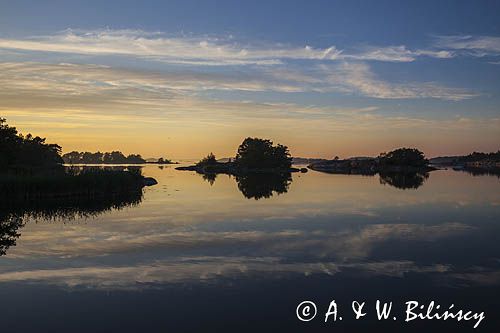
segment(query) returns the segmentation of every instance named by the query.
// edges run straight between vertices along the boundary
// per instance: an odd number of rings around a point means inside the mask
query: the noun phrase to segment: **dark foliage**
[[[400,166],[423,167],[428,164],[428,160],[425,158],[424,153],[414,148],[400,148],[387,153],[383,153],[379,155],[379,161],[381,165],[394,166]]]
[[[199,161],[196,165],[200,167],[208,166],[217,164],[218,163],[214,154],[212,152],[205,157]]]
[[[83,152],[74,151],[64,154],[62,157],[65,163],[70,164],[142,164],[146,162],[141,155],[137,154],[132,154],[125,156],[121,151],[105,152],[106,153],[98,152],[93,153],[91,152]]]
[[[25,136],[19,133],[16,128],[8,125],[5,119],[0,118],[0,171],[3,171],[15,168],[31,169],[35,168],[55,166],[64,163],[60,156],[61,148],[58,144],[47,144],[43,138],[29,134]]]
[[[500,151],[496,151],[498,152],[485,153],[481,152],[474,152],[466,156],[462,156],[458,158],[459,163],[460,162],[474,162],[485,161],[500,162]]]
[[[239,147],[237,153],[235,160],[236,165],[241,168],[256,169],[266,169],[273,168],[286,169],[291,167],[292,159],[289,152],[288,147],[279,144],[274,146],[272,141],[266,139],[252,138],[246,138]]]
[[[39,200],[47,198],[58,198],[83,196],[91,198],[97,198],[107,193],[112,194],[126,193],[132,191],[141,191],[144,185],[144,180],[139,170],[121,171],[117,170],[93,168],[83,168],[85,169],[53,170],[47,172],[21,176],[17,175],[5,175],[0,178],[0,199],[3,203],[27,200]]]
[[[166,158],[160,157],[157,161],[158,164],[173,164],[175,163],[171,160]]]

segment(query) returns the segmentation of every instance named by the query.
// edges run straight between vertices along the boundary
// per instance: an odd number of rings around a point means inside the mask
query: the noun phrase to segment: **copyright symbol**
[[[296,311],[297,318],[302,321],[311,321],[315,317],[317,313],[317,309],[315,303],[311,301],[303,301],[297,306]]]

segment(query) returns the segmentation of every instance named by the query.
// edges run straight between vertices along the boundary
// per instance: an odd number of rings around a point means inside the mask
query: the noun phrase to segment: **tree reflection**
[[[202,174],[202,178],[206,181],[212,186],[214,184],[217,177],[217,174],[215,173],[204,173],[206,174]]]
[[[0,218],[0,256],[5,255],[8,248],[16,245],[16,240],[20,237],[20,233],[17,231],[24,225],[21,217],[8,214],[5,218]]]
[[[263,198],[268,198],[272,197],[275,191],[277,194],[286,193],[292,181],[291,173],[249,173],[242,175],[238,175],[235,177],[239,189],[246,198],[253,198],[256,200]]]
[[[25,224],[27,220],[56,221],[56,220],[69,221],[79,218],[91,218],[108,211],[122,209],[126,207],[135,206],[139,204],[142,200],[143,192],[141,190],[124,193],[111,193],[98,196],[78,196],[72,197],[31,200],[0,201],[0,256],[5,255],[10,246],[16,246],[16,241],[21,235],[20,231]]]
[[[416,189],[423,185],[429,176],[429,172],[412,172],[408,173],[398,172],[379,172],[380,179],[380,183],[384,185],[389,185],[395,187],[399,189]]]
[[[462,171],[467,173],[473,176],[495,176],[499,178],[500,178],[500,168],[493,168],[487,169],[481,168],[467,167],[465,168],[460,169],[457,171]]]

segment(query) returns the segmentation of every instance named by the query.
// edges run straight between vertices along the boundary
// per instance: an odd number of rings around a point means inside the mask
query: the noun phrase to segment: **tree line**
[[[122,152],[118,151],[106,152],[83,152],[73,151],[63,155],[62,158],[66,164],[141,164],[146,163],[146,160],[142,158],[141,154],[132,154],[125,156]]]
[[[471,162],[486,161],[499,162],[500,160],[500,150],[496,152],[485,153],[481,152],[474,152],[468,155],[459,157],[458,160],[460,162]]]

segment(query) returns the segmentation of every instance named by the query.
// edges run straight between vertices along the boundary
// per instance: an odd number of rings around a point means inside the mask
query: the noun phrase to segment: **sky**
[[[24,133],[30,132],[62,146],[64,151],[119,151],[141,154],[145,157],[165,157],[175,159],[199,158],[212,151],[219,157],[233,156],[244,137],[262,137],[288,146],[295,157],[376,156],[381,152],[404,146],[418,147],[429,156],[465,154],[475,151],[496,151],[500,148],[500,2],[496,1],[183,1],[0,1],[0,116]]]

